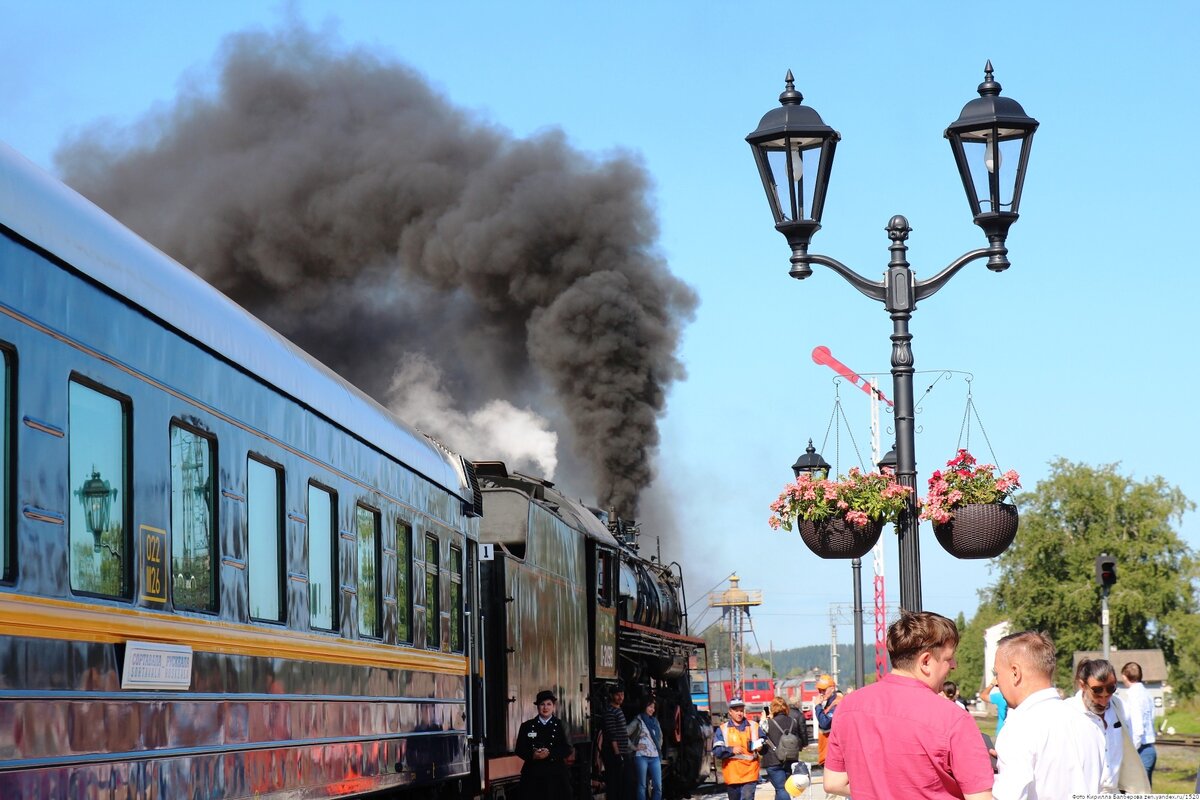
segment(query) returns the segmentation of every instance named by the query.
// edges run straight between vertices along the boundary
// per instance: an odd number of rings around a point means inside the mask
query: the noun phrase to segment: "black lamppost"
[[[855,688],[863,688],[865,681],[863,626],[863,612],[861,586],[861,557],[855,557],[851,560],[853,588],[853,616],[855,672]],[[826,477],[831,467],[815,449],[810,438],[804,454],[799,457],[793,465],[792,469],[796,478],[806,473],[813,477]]]
[[[80,499],[84,509],[85,523],[94,538],[94,549],[97,553],[101,548],[101,537],[108,529],[110,522],[111,504],[117,493],[108,481],[100,478],[99,472],[93,468],[92,475],[75,493]]]
[[[910,227],[905,216],[893,216],[887,226],[891,257],[882,281],[870,281],[833,258],[807,252],[813,235],[819,230],[834,154],[840,133],[825,125],[815,110],[804,106],[789,69],[779,107],[769,111],[747,139],[752,148],[778,231],[783,233],[792,249],[790,276],[801,279],[811,276],[813,262],[831,268],[864,295],[883,303],[893,321],[891,366],[896,422],[897,480],[913,490],[898,522],[900,593],[901,607],[913,611],[922,609],[917,507],[913,381],[914,365],[908,324],[917,303],[933,295],[967,264],[986,257],[988,269],[999,272],[1010,267],[1005,243],[1008,230],[1017,218],[1032,137],[1039,124],[1014,99],[1002,97],[989,60],[985,68],[985,81],[978,86],[979,97],[965,104],[958,119],[945,129],[974,218],[988,239],[988,247],[970,251],[927,280],[917,281],[906,258]]]

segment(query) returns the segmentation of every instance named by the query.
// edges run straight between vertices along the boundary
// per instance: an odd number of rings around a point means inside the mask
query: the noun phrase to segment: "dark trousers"
[[[757,783],[745,783],[739,784],[727,785],[727,794],[728,800],[753,800],[756,793]]]
[[[606,749],[602,755],[605,771],[605,794],[606,800],[630,800],[633,796],[631,792],[632,755],[618,756],[612,753],[610,749]]]

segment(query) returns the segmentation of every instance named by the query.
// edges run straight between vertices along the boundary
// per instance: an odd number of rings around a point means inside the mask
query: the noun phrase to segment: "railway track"
[[[1160,736],[1156,737],[1156,744],[1162,746],[1168,745],[1195,748],[1200,748],[1200,736]]]

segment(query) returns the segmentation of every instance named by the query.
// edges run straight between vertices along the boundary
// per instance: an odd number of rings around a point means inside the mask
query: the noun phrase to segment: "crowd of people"
[[[1149,793],[1155,761],[1153,707],[1137,663],[1127,663],[1120,672],[1127,689],[1124,702],[1116,697],[1117,671],[1107,660],[1095,659],[1081,661],[1075,675],[1075,694],[1064,699],[1054,685],[1057,650],[1045,633],[1024,630],[999,640],[989,695],[1000,710],[995,741],[981,732],[948,674],[955,668],[959,634],[952,620],[931,612],[904,613],[888,629],[887,644],[893,670],[875,683],[843,695],[828,676],[822,676],[814,709],[819,735],[817,765],[823,768],[823,786],[827,794],[866,799],[957,798],[968,800],[1029,800],[1123,793]],[[731,705],[729,720],[715,737],[714,754],[721,762],[730,800],[752,799],[759,757],[765,767],[769,756],[747,730],[743,708]],[[774,779],[777,800],[788,798]]]
[[[999,708],[995,741],[980,731],[948,674],[955,668],[959,634],[952,620],[931,612],[905,612],[888,628],[887,647],[893,669],[879,681],[844,695],[829,675],[821,676],[813,709],[818,735],[817,761],[826,793],[865,800],[958,799],[967,800],[1041,800],[1112,793],[1149,794],[1156,760],[1153,702],[1143,683],[1140,664],[1129,662],[1119,672],[1126,689],[1124,699],[1117,697],[1118,671],[1105,659],[1080,661],[1074,676],[1075,693],[1064,698],[1054,684],[1057,652],[1049,635],[1031,630],[1012,634],[998,641],[991,684],[983,694]],[[778,800],[796,796],[811,780],[799,752],[809,745],[808,726],[801,713],[777,697],[756,722],[748,720],[744,701],[735,697],[729,703],[728,719],[713,732],[713,752],[730,800],[753,800],[764,769]],[[614,684],[603,717],[598,754],[605,770],[607,800],[662,800],[661,755],[663,740],[654,698],[647,697],[632,720],[625,718],[623,687]],[[574,755],[554,710],[557,698],[548,690],[537,695],[538,715],[521,725],[515,751],[523,761],[521,792],[527,798],[570,797],[569,767]]]

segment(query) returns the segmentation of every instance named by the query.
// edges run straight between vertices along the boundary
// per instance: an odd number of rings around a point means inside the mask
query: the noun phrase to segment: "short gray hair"
[[[1056,664],[1056,648],[1050,636],[1044,632],[1030,631],[1022,631],[999,639],[997,653],[1004,652],[1009,660],[1017,662],[1053,681]]]

